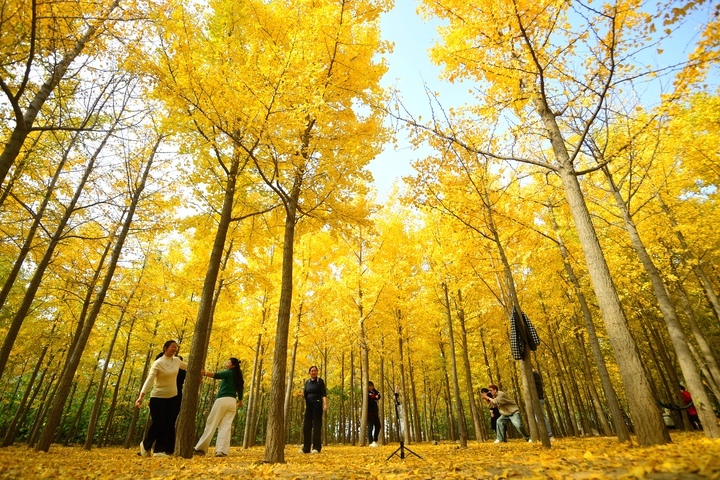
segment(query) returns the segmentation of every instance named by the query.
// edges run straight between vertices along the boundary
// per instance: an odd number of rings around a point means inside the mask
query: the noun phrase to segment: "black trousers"
[[[303,439],[304,441],[303,450],[306,454],[311,452],[311,447],[319,452],[321,451],[323,404],[322,398],[308,398],[306,401],[306,408],[303,429]]]
[[[151,397],[149,404],[151,420],[151,424],[146,437],[143,441],[144,448],[149,451],[155,442],[154,452],[164,452],[170,454],[174,453],[175,433],[175,423],[179,410],[177,409],[178,401],[176,397],[168,398],[163,398]]]
[[[368,414],[368,443],[377,442],[380,430],[381,430],[381,423],[379,418],[379,414]]]

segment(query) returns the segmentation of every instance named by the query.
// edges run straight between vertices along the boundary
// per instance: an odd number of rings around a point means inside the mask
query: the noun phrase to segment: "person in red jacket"
[[[687,391],[683,385],[680,385],[680,392],[684,402],[684,406],[691,405],[686,409],[691,424],[693,429],[698,430],[703,430],[698,416],[697,411],[693,403],[691,394]]]

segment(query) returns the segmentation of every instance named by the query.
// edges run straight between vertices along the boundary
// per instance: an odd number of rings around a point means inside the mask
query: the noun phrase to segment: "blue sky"
[[[395,7],[381,19],[382,37],[395,43],[394,52],[387,57],[389,69],[383,80],[383,86],[396,88],[413,114],[426,117],[429,110],[424,85],[428,85],[432,91],[439,93],[444,108],[459,106],[471,99],[467,86],[442,82],[438,79],[441,69],[430,62],[427,51],[438,38],[435,27],[438,22],[426,23],[416,14],[417,0],[396,0]],[[385,198],[391,190],[393,183],[414,172],[409,162],[428,153],[414,151],[400,131],[397,139],[398,147],[388,144],[383,152],[369,164],[369,169],[374,177],[379,199]],[[665,47],[666,51],[661,60],[667,63],[675,63],[684,60],[692,49],[691,45],[698,39],[700,25],[705,22],[714,2],[708,2],[708,6],[695,14]],[[658,83],[653,88],[657,97]],[[650,57],[649,61],[653,62],[659,59]],[[665,84],[672,79],[665,79]],[[647,89],[646,94],[653,90]]]

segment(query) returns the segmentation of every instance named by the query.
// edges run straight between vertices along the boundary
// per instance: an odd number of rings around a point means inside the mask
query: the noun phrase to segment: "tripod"
[[[396,386],[396,389],[394,393],[395,401],[396,416],[397,430],[399,433],[399,438],[400,446],[385,460],[388,460],[394,456],[394,455],[398,455],[403,460],[406,456],[406,451],[410,454],[414,455],[421,459],[423,458],[408,448],[404,446],[404,425],[402,421],[403,415],[403,410],[401,404],[399,400],[399,394]]]

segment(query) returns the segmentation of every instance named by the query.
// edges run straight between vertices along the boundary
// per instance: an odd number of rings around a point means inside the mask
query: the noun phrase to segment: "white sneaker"
[[[377,442],[373,442],[368,446],[373,447],[378,447],[378,446]]]
[[[527,439],[528,444],[529,443],[532,443],[534,441],[531,439]]]
[[[153,454],[154,457],[167,457],[171,456],[164,452],[158,452]]]
[[[499,443],[501,443],[501,440],[497,439],[492,443],[498,444]]]
[[[140,456],[147,457],[149,457],[150,456],[150,452],[146,450],[145,450],[144,446],[143,441],[141,441],[139,446],[140,450]]]
[[[309,453],[314,454],[319,454],[320,452],[318,450],[314,449]]]

